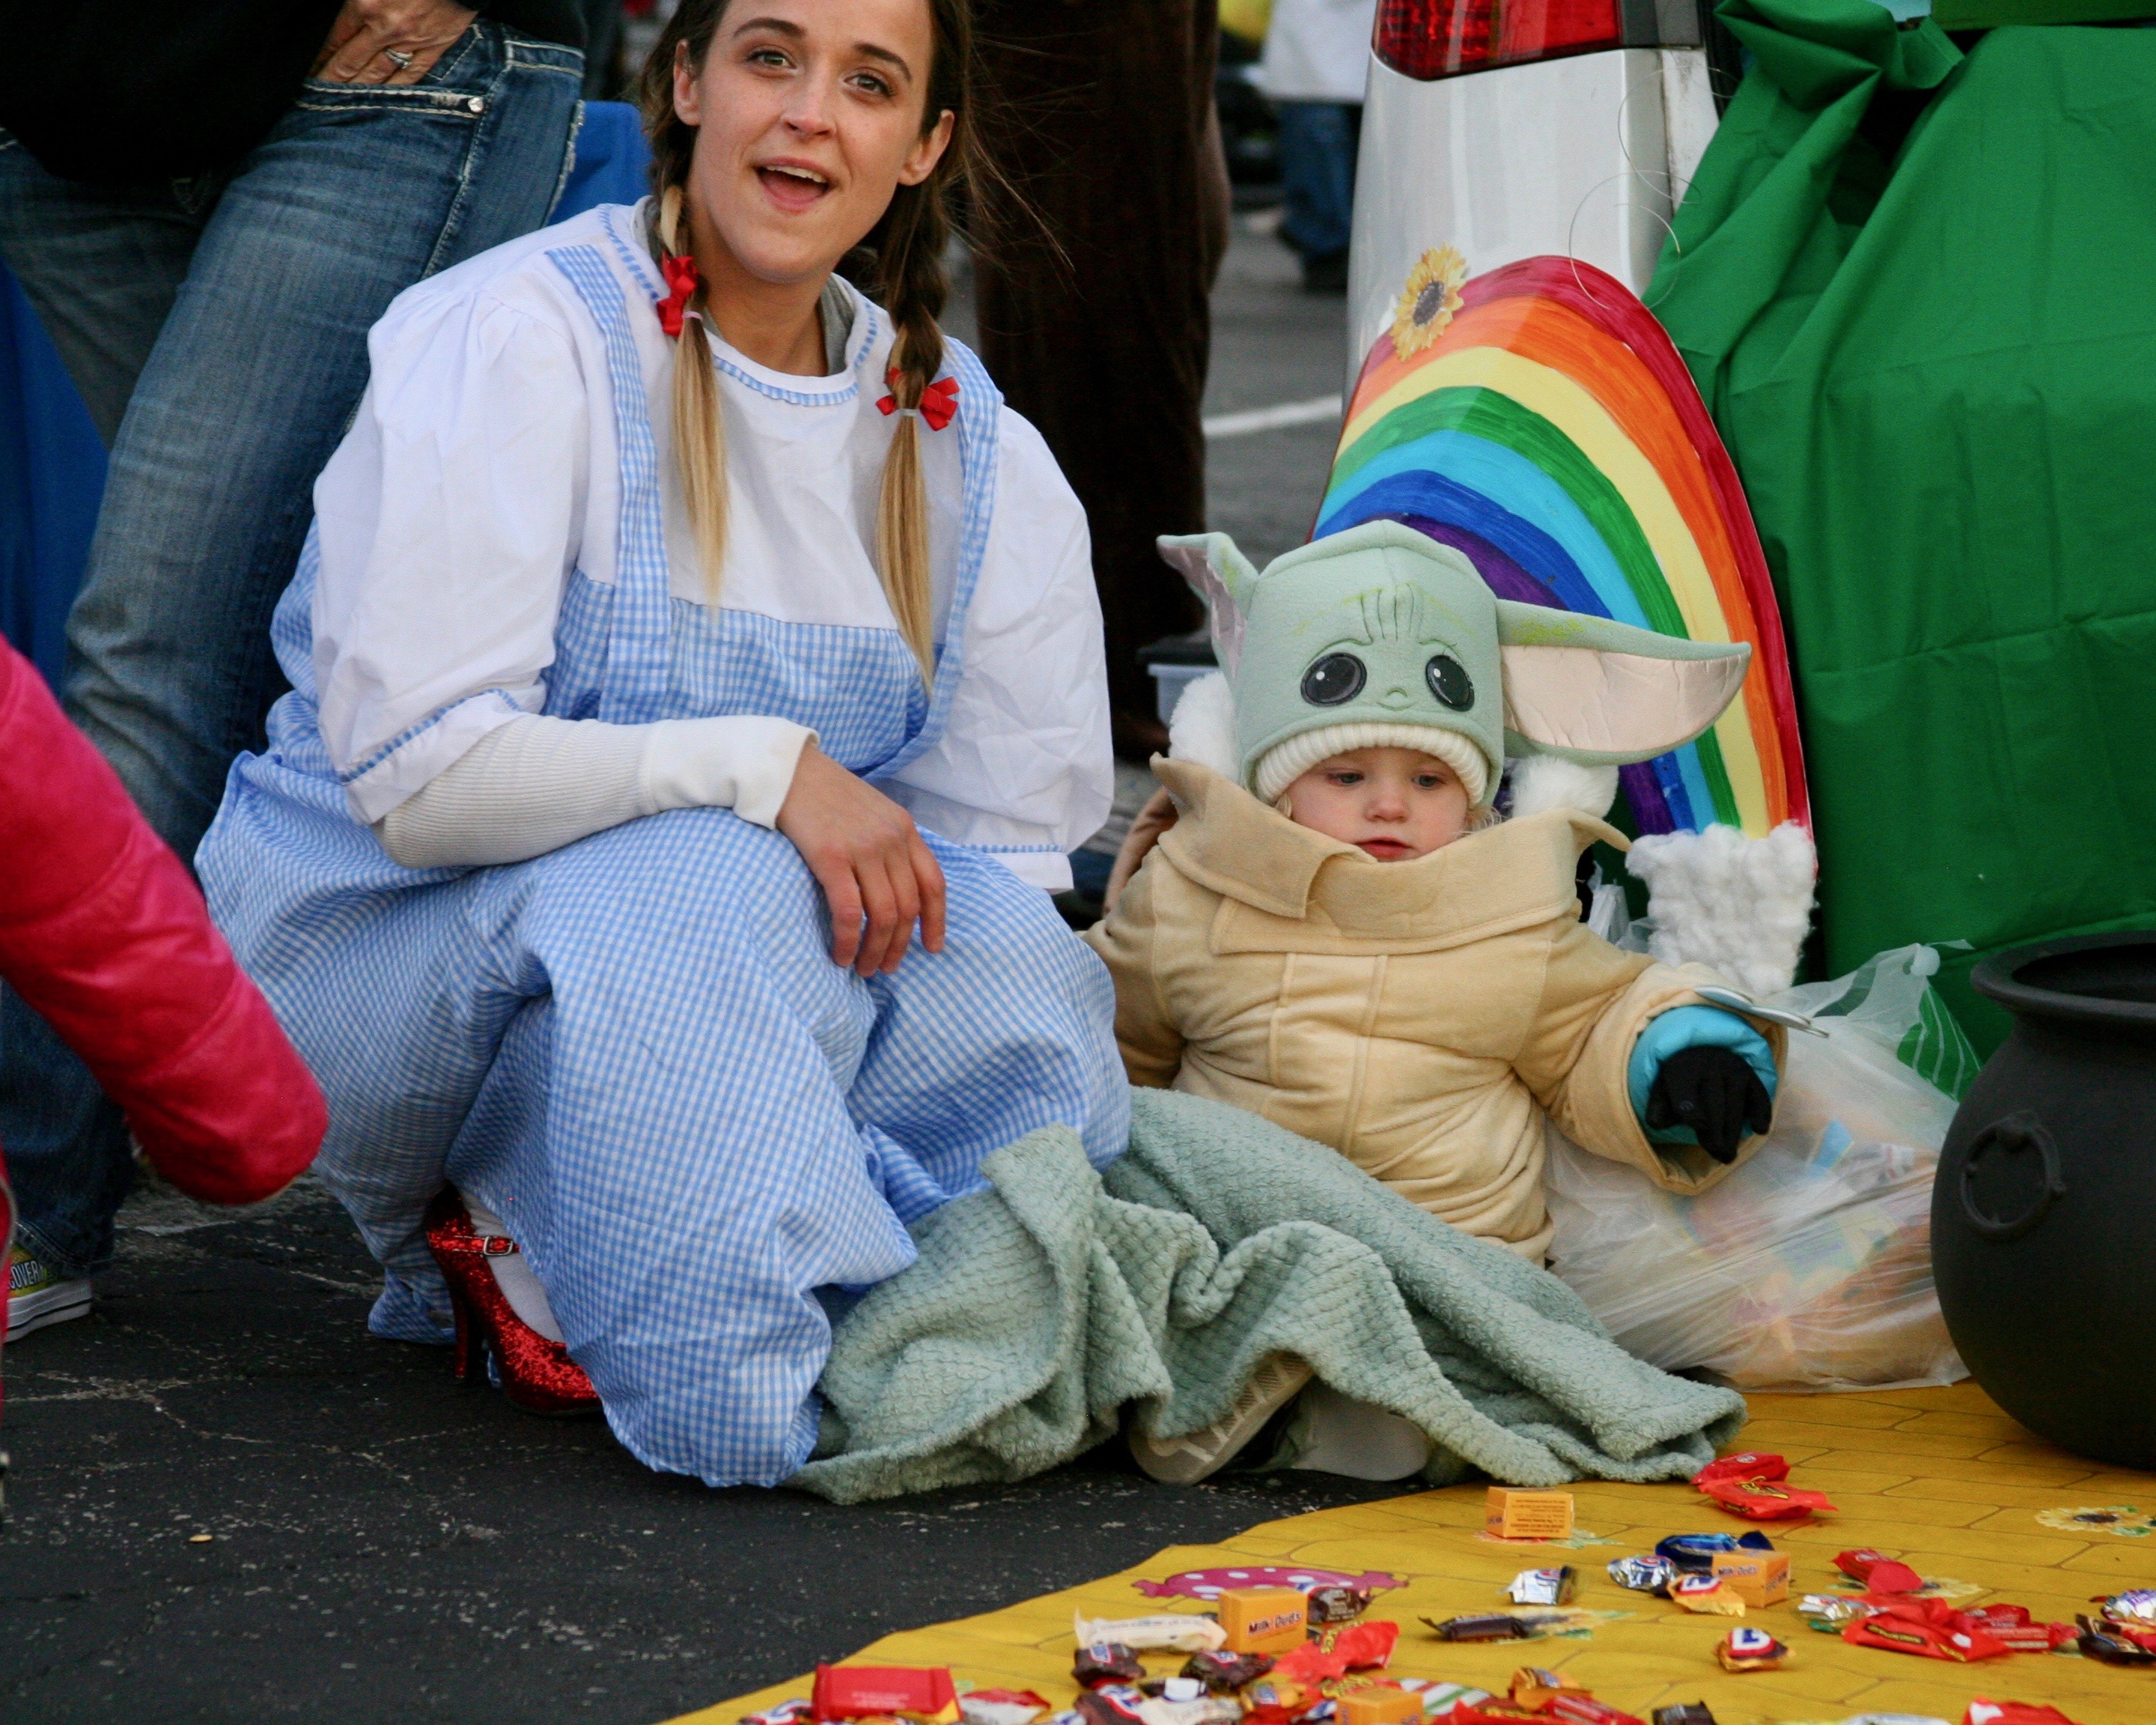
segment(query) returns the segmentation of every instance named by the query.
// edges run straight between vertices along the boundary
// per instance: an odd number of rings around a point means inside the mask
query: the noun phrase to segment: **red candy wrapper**
[[[1319,1642],[1308,1641],[1278,1656],[1273,1666],[1272,1675],[1313,1689],[1346,1675],[1348,1661],[1337,1652],[1326,1651]]]
[[[1953,1612],[1939,1601],[1891,1598],[1881,1601],[1875,1595],[1876,1614],[1844,1627],[1841,1637],[1851,1645],[1875,1647],[1953,1662],[1971,1662],[2008,1654],[2010,1647],[1983,1630],[1957,1626],[1955,1620],[1964,1615]]]
[[[1874,1549],[1864,1548],[1838,1553],[1834,1562],[1841,1571],[1873,1595],[1890,1595],[1917,1593],[1925,1585],[1923,1578],[1910,1567],[1884,1557]]]
[[[1347,1669],[1358,1671],[1383,1668],[1388,1665],[1401,1634],[1399,1625],[1396,1621],[1378,1620],[1358,1625],[1341,1631],[1332,1641],[1332,1651],[1344,1660]]]
[[[810,1706],[817,1722],[844,1721],[874,1715],[901,1715],[923,1721],[952,1722],[959,1717],[954,1685],[948,1668],[850,1667],[819,1665],[816,1671]]]
[[[1642,1721],[1581,1691],[1558,1691],[1543,1702],[1541,1711],[1547,1717],[1568,1722],[1568,1725],[1645,1725]]]
[[[1691,1482],[1703,1491],[1710,1483],[1735,1480],[1759,1480],[1782,1481],[1787,1479],[1790,1468],[1785,1459],[1776,1453],[1747,1452],[1715,1460],[1693,1476]]]
[[[2078,1639],[2078,1631],[2073,1625],[2035,1621],[2025,1607],[2000,1604],[1955,1612],[1948,1621],[1952,1628],[1984,1632],[2015,1652],[2046,1652]]]
[[[2077,1725],[2059,1709],[2050,1706],[2015,1702],[1994,1702],[1976,1697],[1969,1703],[1961,1725]]]
[[[995,1688],[973,1689],[957,1699],[963,1725],[1027,1725],[1052,1711],[1051,1702],[1034,1692]]]
[[[1383,1668],[1389,1663],[1400,1634],[1397,1622],[1382,1620],[1358,1625],[1328,1635],[1323,1641],[1307,1641],[1278,1657],[1272,1668],[1275,1673],[1312,1687],[1341,1677],[1349,1671]]]
[[[1836,1507],[1821,1493],[1788,1487],[1789,1464],[1780,1455],[1748,1452],[1712,1461],[1692,1477],[1692,1484],[1720,1506],[1745,1518],[1758,1521],[1798,1519],[1816,1512],[1833,1512]]]

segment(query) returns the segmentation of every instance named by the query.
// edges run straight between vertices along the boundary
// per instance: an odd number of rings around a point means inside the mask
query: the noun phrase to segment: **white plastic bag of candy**
[[[1948,1384],[1967,1375],[1941,1320],[1931,1272],[1928,1228],[1933,1176],[1956,1100],[1976,1072],[1974,1054],[1925,980],[1938,966],[1932,949],[1920,946],[1882,954],[1848,978],[1792,988],[1763,1003],[1810,1016],[1823,1036],[1794,1030],[1769,1139],[1737,1172],[1697,1199],[1669,1194],[1630,1168],[1582,1151],[1551,1127],[1546,1183],[1554,1229],[1550,1268],[1575,1290],[1626,1350],[1666,1369],[1702,1368],[1740,1389],[1812,1391]]]

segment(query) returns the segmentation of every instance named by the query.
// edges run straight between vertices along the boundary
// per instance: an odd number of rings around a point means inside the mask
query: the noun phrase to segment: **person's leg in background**
[[[586,43],[583,95],[587,100],[613,100],[624,99],[620,63],[624,0],[581,0]]]
[[[1361,110],[1359,105],[1322,101],[1283,100],[1277,103],[1277,141],[1284,203],[1281,234],[1301,258],[1304,288],[1309,292],[1345,292]]]
[[[582,76],[581,54],[479,23],[413,86],[307,84],[294,109],[226,180],[119,424],[100,523],[69,628],[69,711],[110,760],[161,836],[188,858],[214,812],[233,756],[255,744],[275,683],[266,629],[310,520],[311,482],[341,436],[367,379],[366,333],[398,292],[428,275],[541,225],[568,167]],[[54,1268],[79,1277],[100,1270],[111,1252],[111,1217],[128,1179],[124,1128],[77,1064],[12,999],[0,1014],[0,1141],[8,1143],[24,1245]],[[81,279],[61,227],[16,224],[20,197],[0,208],[0,244],[74,367],[86,344],[44,307],[76,294]],[[59,187],[43,197],[98,198],[95,189]]]
[[[13,137],[0,131],[0,250],[20,280],[108,449],[113,444],[139,376],[170,313],[223,181],[216,175],[136,188],[76,185],[49,175]],[[85,1066],[13,991],[0,984],[0,1134],[38,1198],[35,1222],[23,1217],[9,1267],[16,1337],[85,1309],[88,1287],[79,1280],[110,1253],[110,1222],[131,1177],[126,1123]]]
[[[1201,620],[1188,588],[1158,557],[1156,536],[1201,531],[1204,522],[1204,449],[1199,416],[1209,352],[1209,291],[1226,239],[1226,185],[1212,99],[1216,0],[1091,0],[1077,6],[1019,0],[982,0],[977,27],[1000,115],[988,141],[1030,211],[991,205],[976,260],[983,357],[1012,406],[1038,426],[1086,510],[1106,628],[1111,694],[1120,750],[1141,755],[1166,742],[1137,649]]]

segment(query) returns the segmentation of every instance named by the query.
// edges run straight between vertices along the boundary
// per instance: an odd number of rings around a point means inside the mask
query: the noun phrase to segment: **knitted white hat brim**
[[[1472,806],[1482,804],[1490,778],[1488,762],[1473,742],[1461,734],[1432,726],[1377,722],[1353,722],[1301,732],[1276,746],[1259,759],[1254,774],[1254,791],[1260,799],[1270,804],[1297,778],[1327,758],[1357,750],[1389,747],[1406,748],[1433,757],[1449,767],[1458,776]]]

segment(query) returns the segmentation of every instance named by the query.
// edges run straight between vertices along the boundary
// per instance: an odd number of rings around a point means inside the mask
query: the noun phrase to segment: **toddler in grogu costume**
[[[1552,1230],[1542,1191],[1546,1117],[1580,1145],[1681,1194],[1703,1191],[1750,1153],[1768,1126],[1784,1033],[1704,1002],[1696,988],[1722,979],[1697,965],[1674,968],[1614,947],[1584,926],[1578,877],[1588,847],[1628,842],[1601,819],[1614,797],[1616,764],[1652,758],[1699,736],[1740,691],[1749,648],[1673,639],[1610,621],[1496,599],[1462,553],[1401,525],[1373,521],[1296,550],[1258,574],[1224,534],[1163,540],[1163,552],[1207,598],[1223,675],[1194,685],[1176,711],[1169,757],[1154,762],[1176,817],[1087,937],[1115,977],[1118,1039],[1132,1083],[1172,1087],[1237,1106],[1334,1148],[1431,1215],[1542,1263]],[[1493,810],[1507,752],[1518,758],[1510,819]]]

